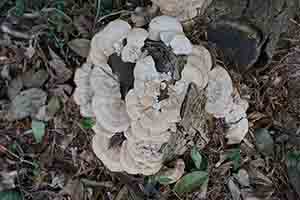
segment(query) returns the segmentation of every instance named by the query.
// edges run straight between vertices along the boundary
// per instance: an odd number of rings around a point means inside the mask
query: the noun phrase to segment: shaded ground
[[[9,189],[17,191],[26,199],[116,199],[144,199],[138,196],[151,193],[152,199],[201,199],[199,191],[181,198],[171,190],[171,186],[156,185],[152,188],[147,186],[145,177],[132,177],[120,174],[110,173],[93,154],[90,144],[93,134],[89,127],[80,116],[79,111],[71,96],[74,85],[72,78],[74,72],[82,63],[84,59],[71,49],[67,43],[77,38],[88,39],[104,24],[114,18],[114,16],[105,18],[97,23],[100,16],[111,12],[111,5],[98,9],[95,1],[57,1],[38,4],[32,0],[26,6],[26,10],[43,11],[38,13],[39,16],[32,20],[31,16],[16,17],[7,15],[8,10],[13,13],[14,2],[6,1],[0,2],[1,16],[0,20],[2,29],[8,27],[13,34],[1,34],[0,47],[0,65],[1,72],[5,66],[10,65],[15,74],[22,74],[32,68],[39,69],[45,69],[49,75],[46,81],[39,86],[48,93],[48,100],[54,96],[59,97],[61,106],[56,111],[47,124],[46,131],[41,143],[37,143],[31,131],[31,118],[10,122],[4,119],[0,113],[0,190]],[[205,199],[213,200],[224,199],[233,199],[234,193],[232,187],[228,184],[233,176],[241,169],[245,169],[249,174],[251,185],[247,187],[235,182],[240,192],[247,196],[255,196],[259,199],[299,199],[291,184],[286,163],[287,152],[300,149],[300,137],[296,128],[299,123],[299,115],[290,106],[291,97],[297,98],[298,96],[289,94],[289,85],[290,75],[290,66],[300,66],[300,62],[295,58],[300,51],[300,19],[290,19],[289,31],[282,37],[272,62],[265,66],[256,66],[247,73],[241,74],[227,66],[243,97],[248,97],[250,105],[248,116],[251,128],[244,142],[239,146],[227,146],[224,136],[224,125],[221,120],[214,122],[210,142],[201,153],[208,159],[209,182]],[[274,142],[274,146],[271,154],[265,154],[257,149],[255,133],[256,128],[267,128]],[[188,33],[190,40],[196,44],[207,40],[205,32],[206,28],[202,21],[198,20],[195,28]],[[48,61],[55,60],[48,49],[51,48],[59,58],[59,62],[65,63],[65,70],[52,68]],[[1,94],[3,84],[0,78],[0,112],[6,105],[7,96]],[[215,52],[216,62],[222,64],[222,55],[218,49],[211,49]],[[228,159],[228,151],[234,151],[238,152],[236,157]],[[114,1],[114,10],[120,10],[121,1]],[[34,34],[41,35],[30,41],[27,37]],[[189,163],[189,153],[182,157]],[[59,11],[52,12],[51,8],[63,10],[64,14]],[[22,13],[22,5],[14,11]],[[61,73],[69,77],[62,81]],[[31,51],[35,52],[33,56],[27,56]],[[29,47],[32,41],[34,51]],[[19,38],[19,32],[25,33]],[[135,5],[129,4],[127,9]]]

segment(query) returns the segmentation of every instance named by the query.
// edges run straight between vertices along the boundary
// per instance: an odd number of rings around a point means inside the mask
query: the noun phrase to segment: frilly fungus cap
[[[192,44],[185,36],[181,25],[176,18],[167,16],[155,17],[150,23],[148,31],[141,28],[133,28],[126,22],[122,20],[115,20],[110,23],[92,39],[91,49],[86,63],[76,71],[74,80],[77,86],[74,95],[74,100],[80,107],[81,114],[85,117],[93,117],[96,122],[93,128],[95,134],[92,146],[95,153],[108,169],[112,171],[124,171],[130,174],[138,174],[149,175],[157,173],[162,168],[164,153],[162,149],[163,145],[169,142],[171,136],[176,133],[176,124],[181,121],[180,110],[189,85],[192,81],[202,90],[206,88],[207,98],[206,111],[216,117],[223,117],[230,126],[226,136],[230,143],[240,142],[241,138],[236,136],[239,131],[248,132],[248,123],[245,113],[247,107],[237,94],[233,96],[233,88],[231,78],[224,68],[218,66],[212,69],[212,58],[208,50],[202,46]],[[148,37],[170,47],[173,54],[183,55],[187,57],[187,61],[180,75],[181,80],[175,80],[172,76],[172,72],[161,72],[157,70],[154,58],[143,49]],[[122,93],[123,85],[122,70],[134,77],[126,91]],[[183,174],[181,162],[181,171],[168,172],[176,180]],[[121,62],[120,66],[113,66],[112,57],[117,57]],[[116,146],[113,142],[116,138],[120,140]],[[130,68],[122,69],[126,65]]]
[[[180,21],[185,21],[190,20],[195,17],[199,14],[197,13],[202,14],[212,1],[213,0],[150,0],[154,3],[153,4],[159,7],[161,12],[165,15],[167,15],[175,17]]]

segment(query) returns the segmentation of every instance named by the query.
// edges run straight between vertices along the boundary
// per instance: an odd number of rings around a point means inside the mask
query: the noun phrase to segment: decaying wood
[[[182,119],[178,126],[176,133],[173,134],[166,148],[165,159],[170,161],[174,156],[183,154],[188,148],[194,145],[200,149],[203,149],[209,141],[207,121],[208,121],[208,115],[205,110],[205,106],[206,98],[204,90],[199,90],[195,84],[191,83],[181,109],[181,113]]]

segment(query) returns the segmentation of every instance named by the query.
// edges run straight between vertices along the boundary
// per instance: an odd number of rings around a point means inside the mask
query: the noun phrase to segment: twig
[[[1,145],[0,146],[0,151],[4,152],[5,154],[5,152],[9,154],[20,161],[21,163],[25,163],[30,165],[34,167],[36,166],[34,163],[29,161],[25,160],[14,153],[10,151],[5,147]]]
[[[112,187],[114,186],[113,182],[109,181],[103,182],[99,182],[83,178],[83,179],[80,180],[84,183],[83,184],[90,186],[99,187],[113,188]]]
[[[127,14],[128,15],[132,13],[132,11],[125,10],[121,10],[119,11],[113,12],[104,16],[100,18],[97,22],[98,23],[107,18],[111,16],[117,15],[120,14]]]
[[[116,197],[115,196],[114,200],[119,200],[126,199],[125,197],[124,199],[125,195],[128,195],[128,190],[126,186],[124,185],[118,193]]]
[[[172,190],[172,191],[179,200],[183,200],[176,192]]]
[[[8,25],[10,24],[4,23],[3,23],[0,28],[2,32],[6,33],[13,36],[17,38],[27,39],[31,39],[32,37],[28,34],[14,30],[12,30],[12,28]]]

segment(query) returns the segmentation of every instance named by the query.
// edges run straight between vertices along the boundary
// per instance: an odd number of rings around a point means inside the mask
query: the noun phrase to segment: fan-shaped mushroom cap
[[[160,102],[157,102],[157,96],[152,94],[146,93],[140,98],[135,92],[135,90],[131,90],[126,97],[126,104],[128,113],[130,117],[133,121],[138,120],[142,127],[148,131],[153,132],[164,132],[169,128],[171,124],[180,121],[180,107],[181,103],[178,102],[181,100],[175,99],[171,100],[172,96],[170,99],[165,99]],[[146,91],[150,91],[146,87]],[[175,95],[173,98],[177,98]],[[131,130],[135,131],[136,129]]]
[[[186,83],[193,82],[201,89],[205,88],[208,82],[208,72],[206,71],[206,67],[201,65],[201,63],[196,63],[189,61],[189,58],[181,74],[181,80],[188,82]]]
[[[93,63],[97,65],[98,64],[107,62],[107,58],[112,54],[117,51],[121,51],[120,50],[123,45],[123,38],[124,40],[131,29],[131,26],[125,21],[117,19],[111,22],[101,31],[94,36],[91,42],[90,56],[89,56]]]
[[[192,45],[188,38],[183,34],[176,34],[172,40],[171,39],[170,45],[172,48],[173,52],[177,55],[188,55],[192,53]]]
[[[208,73],[212,67],[212,60],[210,52],[204,47],[200,45],[193,45],[192,49],[192,53],[188,56],[187,62],[181,74],[181,80],[188,82],[186,83],[193,82],[201,89],[205,88],[208,82]]]
[[[152,57],[151,56],[147,56],[147,57],[140,59],[136,64],[134,71],[134,78],[135,76],[134,86],[135,94],[136,94],[140,97],[146,93],[145,88],[146,84],[149,84],[149,81],[152,80],[157,80],[158,84],[159,82],[158,80],[160,75],[159,74],[156,70],[154,61]],[[148,95],[152,96],[153,92],[153,91]],[[153,87],[148,87],[148,89],[151,89]]]
[[[230,110],[225,116],[225,122],[230,124],[231,123],[235,123],[242,119],[242,118],[246,118],[247,114],[246,115],[246,111],[248,107],[248,102],[245,100],[240,98],[239,93],[235,94],[233,98],[233,102],[232,106]]]
[[[161,12],[166,15],[171,16],[175,16],[175,17],[179,15],[184,12],[184,10],[187,5],[187,1],[185,0],[151,0],[153,3],[159,7]]]
[[[204,69],[204,66],[207,70],[208,73],[211,69],[213,65],[213,62],[211,54],[208,49],[201,45],[193,45],[192,52],[190,56],[188,58],[188,62],[192,63],[193,64],[199,63],[199,65],[203,66]]]
[[[126,108],[125,101],[121,100],[121,96],[119,92],[118,94],[114,94],[109,97],[105,97],[98,95],[94,96],[92,101],[92,105],[94,113],[98,123],[105,129],[112,132],[121,132],[125,130],[129,127],[130,119],[127,113]]]
[[[101,63],[101,65],[95,65],[91,72],[90,77],[90,86],[94,93],[104,97],[104,96],[108,96],[108,97],[114,94],[119,94],[120,92],[120,86],[117,80],[118,80],[116,76],[114,75],[113,74],[109,66],[105,63]]]
[[[110,149],[110,138],[108,137],[103,136],[108,134],[104,133],[101,133],[103,134],[97,134],[94,136],[92,146],[93,150],[97,156],[99,158],[100,158],[104,165],[112,171],[123,171],[123,169],[120,162],[120,155],[121,147],[111,147]]]
[[[90,64],[84,64],[81,68],[77,69],[75,73],[74,80],[77,87],[74,93],[74,100],[79,106],[80,104],[80,111],[83,116],[88,117],[92,117],[94,116],[92,111],[91,104],[92,95],[93,95],[90,85],[89,81],[89,77],[92,70],[92,65]]]
[[[144,7],[137,7],[134,11],[131,16],[131,20],[136,27],[142,27],[146,25],[149,21],[150,20],[158,14],[159,9],[157,5],[152,4],[152,6]]]
[[[177,21],[177,19],[173,17],[167,16],[159,16],[152,19],[152,20],[149,25],[149,39],[158,41],[160,38],[160,33],[165,31],[170,32],[181,33],[183,32],[183,28],[179,21]]]
[[[177,32],[167,31],[162,31],[164,32],[160,32],[160,39],[166,46],[170,46],[170,44],[171,42],[178,33]]]
[[[159,7],[161,12],[165,15],[173,16],[178,18],[180,21],[184,21],[189,20],[197,16],[199,10],[199,14],[202,14],[212,1],[213,0],[151,0],[153,3]]]
[[[166,130],[165,132],[154,132],[149,129],[143,128],[139,120],[138,120],[131,122],[131,134],[128,136],[135,138],[135,140],[150,141],[162,142],[166,142],[169,140],[171,132],[170,134],[170,132]]]
[[[233,92],[233,88],[232,81],[230,76],[226,70],[220,66],[217,66],[209,72],[209,78],[208,85],[206,91],[207,97],[207,101],[205,107],[206,111],[211,114],[218,118],[219,117],[225,117],[225,114],[229,112],[232,106],[232,98],[231,96]]]
[[[248,121],[245,117],[238,122],[234,124],[231,124],[229,128],[226,132],[226,137],[228,140],[227,144],[237,144],[241,142],[244,138],[248,131],[249,125],[248,126]]]
[[[150,56],[146,56],[148,57],[143,58],[138,61],[137,62],[134,70],[134,74],[135,80],[144,81],[156,79],[158,79],[159,75],[160,74],[156,71],[155,64],[155,63],[152,57]]]
[[[162,157],[163,155],[159,151],[161,147],[161,144],[158,144],[144,143],[140,141],[129,140],[125,140],[122,146],[120,158],[121,164],[124,170],[129,173],[132,174],[139,174],[150,175],[154,174],[159,171],[162,165]]]
[[[112,132],[105,130],[97,121],[93,127],[92,126],[93,131],[97,134],[99,134],[106,137],[111,138],[113,135],[114,137],[115,132]]]
[[[142,53],[141,49],[144,45],[144,42],[148,36],[148,32],[144,29],[140,28],[135,28],[131,30],[127,36],[127,43],[125,47],[123,48],[122,53],[122,60],[125,62],[129,62],[134,63],[141,57]]]

